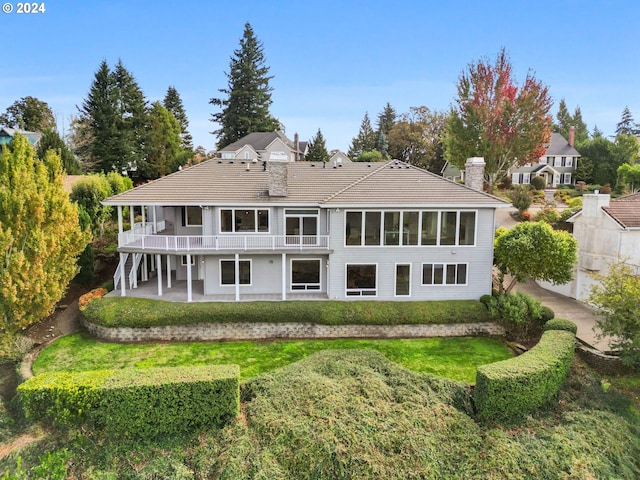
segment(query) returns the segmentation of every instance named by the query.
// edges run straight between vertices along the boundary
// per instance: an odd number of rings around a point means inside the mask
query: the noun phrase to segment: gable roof
[[[265,150],[272,143],[277,139],[281,140],[284,144],[292,150],[295,151],[295,144],[283,134],[277,131],[272,132],[253,132],[219,150],[219,152],[235,152],[247,145],[252,146],[257,152]],[[304,153],[307,143],[308,142],[299,142],[299,149],[300,153]]]
[[[26,131],[7,127],[0,127],[0,145],[8,143],[11,141],[6,138],[12,139],[16,133],[18,133],[26,137],[28,141],[32,146],[36,145],[42,136],[42,134],[37,132]]]
[[[579,152],[573,147],[569,144],[567,140],[559,133],[552,133],[549,145],[546,150],[545,155],[548,156],[580,156]]]
[[[624,228],[640,228],[640,192],[634,194],[628,195],[611,201],[608,207],[602,207],[603,211],[621,226]]]
[[[270,171],[264,171],[261,163],[212,159],[109,198],[104,203],[108,205],[249,205],[272,204],[329,206],[333,207],[362,205],[383,207],[404,205],[411,206],[503,207],[511,204],[496,197],[453,182],[419,168],[397,161],[381,163],[344,163],[341,167],[309,162],[287,163],[287,197],[268,197]]]

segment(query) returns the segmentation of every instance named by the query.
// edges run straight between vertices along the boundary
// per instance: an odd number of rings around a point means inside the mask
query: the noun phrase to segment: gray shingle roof
[[[502,207],[510,204],[484,192],[479,192],[426,171],[400,162],[372,163],[344,163],[342,167],[305,162],[287,163],[288,197],[269,197],[267,193],[270,175],[268,171],[264,172],[261,163],[246,163],[237,160],[233,162],[217,159],[212,159],[107,199],[105,203],[109,205],[149,204],[164,205],[229,205],[280,204],[340,206],[351,205],[379,206],[404,205],[437,205]]]
[[[603,207],[603,210],[612,218],[624,228],[640,228],[640,192],[634,194],[628,195],[611,201],[609,207]]]
[[[546,156],[580,156],[579,152],[573,147],[569,145],[568,141],[559,133],[552,133],[550,143],[546,151]]]

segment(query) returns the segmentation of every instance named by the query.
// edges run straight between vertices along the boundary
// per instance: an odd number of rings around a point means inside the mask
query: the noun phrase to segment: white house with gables
[[[476,299],[491,292],[495,210],[511,204],[473,188],[461,185],[403,162],[363,163],[262,162],[220,158],[209,160],[110,198],[102,203],[118,208],[120,264],[115,277],[116,295],[137,295],[142,285],[153,286],[153,295],[161,298],[168,293],[179,301],[219,301],[310,299],[444,300],[449,299]],[[481,178],[484,162],[476,160],[467,170],[467,178]],[[130,207],[132,229],[124,231],[123,207]],[[141,215],[141,222],[134,223],[134,211]]]
[[[239,140],[223,148],[218,151],[218,157],[227,160],[243,160],[247,161],[251,160],[264,161],[290,161],[290,162],[303,160],[308,150],[308,142],[300,141],[297,132],[294,136],[294,141],[289,140],[282,132],[276,131],[271,132],[256,132],[248,134]]]

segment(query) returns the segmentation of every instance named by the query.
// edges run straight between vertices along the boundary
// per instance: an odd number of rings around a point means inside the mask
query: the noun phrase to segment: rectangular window
[[[365,212],[365,245],[380,245],[381,219],[381,212]]]
[[[400,245],[400,211],[390,212],[389,211],[384,213],[384,245]]]
[[[411,264],[396,264],[395,296],[411,296]]]
[[[562,156],[561,159],[561,166],[566,166],[567,157],[566,156]]]
[[[236,285],[235,266],[235,260],[220,260],[220,285]],[[239,285],[251,285],[251,260],[239,260]]]
[[[548,165],[552,165],[554,160],[553,161],[554,157],[552,156],[547,156],[546,158],[546,162]]]
[[[269,211],[265,209],[264,210],[248,209],[222,209],[220,215],[220,231],[226,233],[244,233],[269,232]]]
[[[462,263],[458,264],[428,264],[426,263],[422,265],[422,285],[467,285],[467,264]]]
[[[520,174],[518,173],[512,173],[512,184],[519,184],[520,180]]]
[[[377,292],[377,264],[346,264],[346,296],[376,296]]]
[[[183,266],[187,266],[187,257],[188,256],[184,255],[182,256],[181,257],[181,265]],[[195,264],[195,255],[191,255],[191,265],[194,266]]]
[[[186,206],[185,209],[185,226],[202,226],[202,209],[197,206]]]
[[[522,176],[522,184],[530,184],[530,173],[523,173]]]
[[[402,237],[403,245],[418,245],[419,235],[419,212],[415,211],[409,211],[407,212],[403,212],[403,235]]]
[[[563,176],[563,184],[571,184],[571,173],[564,173]]]
[[[475,245],[475,236],[476,212],[466,212],[462,211],[464,212],[460,212],[459,231],[459,245]]]
[[[573,165],[573,157],[567,157],[567,158],[565,166],[570,167],[574,166]]]
[[[306,260],[291,260],[291,290],[320,290],[321,280],[320,281],[321,263],[320,259],[310,259]]]
[[[362,212],[346,212],[346,218],[345,233],[346,245],[352,246],[357,246],[362,245],[362,219],[363,215]]]
[[[440,236],[440,245],[456,245],[457,216],[457,211],[441,211]]]
[[[439,212],[435,211],[426,211],[422,213],[422,238],[421,245],[436,245],[438,237],[438,224]]]
[[[562,158],[560,157],[554,157],[554,162],[553,166],[562,166]]]
[[[222,158],[225,159],[234,159],[235,157],[235,153],[231,152],[230,153],[224,152],[222,154]]]

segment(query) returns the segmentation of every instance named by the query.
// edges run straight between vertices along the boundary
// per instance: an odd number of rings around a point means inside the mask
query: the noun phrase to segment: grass
[[[321,350],[350,349],[370,349],[378,351],[390,360],[414,371],[433,374],[467,382],[475,382],[476,366],[510,358],[511,353],[500,340],[485,337],[363,340],[284,340],[262,341],[170,343],[123,344],[102,342],[81,333],[60,338],[41,352],[33,366],[34,374],[53,371],[78,371],[108,368],[183,366],[214,364],[239,364],[241,373],[241,380],[245,380],[290,364]]]
[[[536,411],[519,424],[508,427],[475,423],[466,384],[407,370],[369,350],[321,351],[293,364],[247,381],[242,388],[243,411],[237,421],[222,429],[212,429],[195,436],[165,438],[150,444],[117,442],[99,434],[78,431],[67,434],[52,431],[44,440],[20,451],[25,469],[41,468],[62,461],[67,478],[111,478],[128,479],[151,478],[194,479],[350,479],[481,479],[530,478],[551,479],[640,478],[640,419],[627,398],[603,388],[600,380],[577,361],[552,408]],[[0,470],[14,471],[18,453],[0,461]]]

